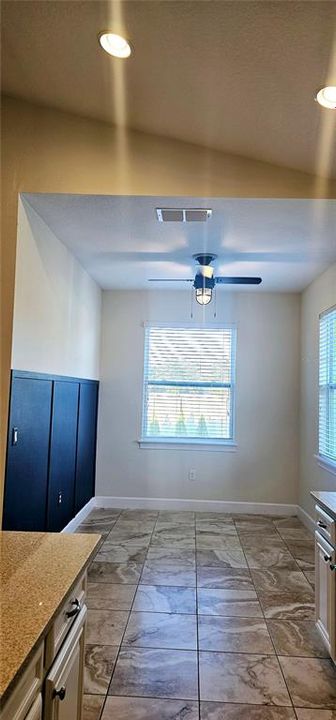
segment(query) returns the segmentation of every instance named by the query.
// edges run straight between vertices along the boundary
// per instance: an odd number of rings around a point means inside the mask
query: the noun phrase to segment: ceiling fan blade
[[[259,285],[263,280],[259,277],[232,277],[218,276],[214,278],[216,284],[232,284],[253,285]]]
[[[189,279],[167,278],[151,278],[147,280],[149,281],[147,282],[194,282],[194,279]]]

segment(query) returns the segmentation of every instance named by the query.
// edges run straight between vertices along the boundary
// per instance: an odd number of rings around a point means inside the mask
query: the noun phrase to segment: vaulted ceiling
[[[335,112],[321,109],[313,99],[315,89],[328,83],[336,84],[336,3],[320,1],[266,1],[184,0],[66,1],[5,0],[2,4],[3,91],[8,94],[73,113],[250,157],[310,172],[336,177]],[[130,39],[135,52],[125,61],[112,58],[99,49],[97,34],[104,28],[123,33]]]

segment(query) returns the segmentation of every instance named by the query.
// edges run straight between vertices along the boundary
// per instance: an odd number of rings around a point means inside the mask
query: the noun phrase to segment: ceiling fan
[[[195,279],[174,279],[170,278],[160,279],[149,279],[149,282],[192,282],[195,290],[196,300],[200,305],[206,305],[211,302],[213,290],[216,284],[253,285],[259,285],[263,280],[259,277],[214,276],[214,269],[211,264],[217,257],[215,254],[198,254],[192,256],[199,265],[196,270]]]

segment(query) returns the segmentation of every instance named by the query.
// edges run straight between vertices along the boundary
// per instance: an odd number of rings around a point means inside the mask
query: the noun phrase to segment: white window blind
[[[233,440],[234,385],[235,369],[235,329],[227,327],[173,327],[159,326],[146,326],[145,335],[144,391],[142,438],[151,440],[210,441],[227,442]]]
[[[319,369],[319,455],[336,464],[336,306],[327,311],[320,316]]]

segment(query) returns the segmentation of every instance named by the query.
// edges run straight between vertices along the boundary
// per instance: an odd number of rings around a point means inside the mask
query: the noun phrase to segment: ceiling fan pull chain
[[[191,293],[191,307],[190,312],[191,312],[190,316],[192,320],[193,318],[193,301],[194,293],[193,288],[192,286]]]
[[[217,291],[216,286],[215,284],[214,291],[214,320],[217,316]]]

